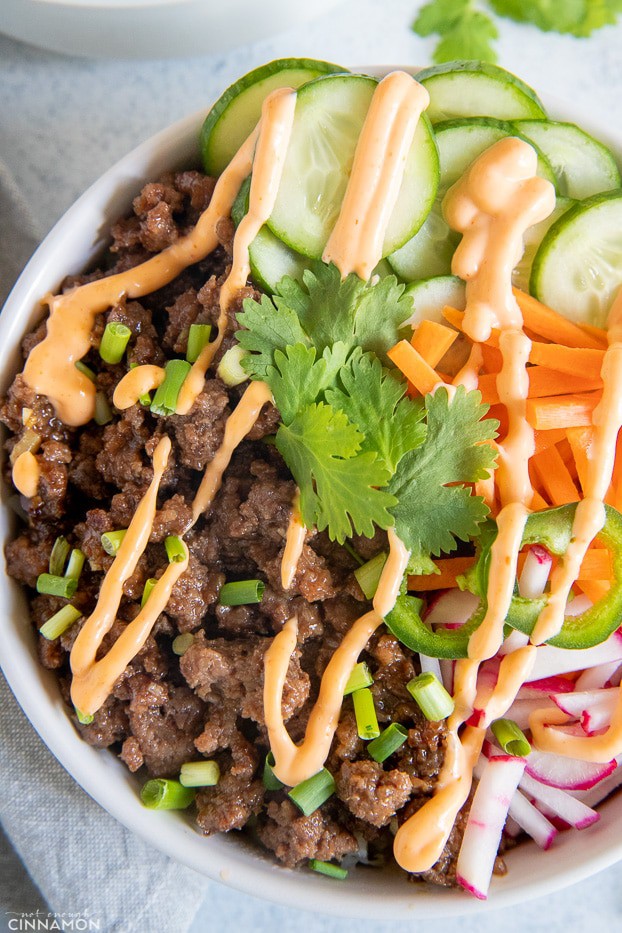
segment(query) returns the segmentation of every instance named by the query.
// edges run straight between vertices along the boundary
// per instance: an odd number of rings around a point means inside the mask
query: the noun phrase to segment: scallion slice
[[[82,615],[81,611],[70,604],[63,606],[63,607],[46,621],[39,631],[39,634],[48,640],[53,640],[59,637],[73,625]]]
[[[84,363],[80,360],[74,363],[76,369],[89,379],[91,382],[96,383],[96,375],[94,371]]]
[[[367,600],[372,600],[376,592],[382,571],[388,555],[384,552],[381,552],[369,561],[354,571],[354,575]]]
[[[125,529],[107,532],[101,535],[101,543],[104,550],[108,555],[112,556],[116,555],[127,532],[127,530]]]
[[[124,324],[117,322],[111,322],[106,324],[99,348],[99,354],[103,361],[110,364],[116,364],[120,362],[124,354],[131,335],[131,330]]]
[[[144,407],[150,407],[152,402],[151,393],[148,392],[139,396],[138,400],[140,405]],[[129,365],[129,370],[135,369],[139,364],[135,362],[131,362]]]
[[[175,413],[179,394],[182,386],[191,368],[191,364],[183,360],[175,359],[167,362],[165,369],[165,379],[158,388],[151,404],[151,413],[162,416],[168,416]]]
[[[98,426],[103,426],[109,423],[113,420],[113,413],[107,398],[103,391],[97,391],[95,398],[94,420]]]
[[[367,746],[367,750],[372,758],[379,763],[383,762],[399,748],[404,744],[408,736],[408,731],[402,726],[396,723],[391,723],[382,733]]]
[[[71,553],[65,574],[66,577],[74,579],[78,581],[81,575],[85,560],[85,554],[79,548],[74,548]]]
[[[195,800],[195,790],[184,787],[178,780],[158,778],[147,781],[141,791],[141,801],[146,808],[159,810],[168,809],[174,810],[185,809]]]
[[[274,756],[272,752],[269,752],[265,759],[262,779],[264,786],[267,790],[274,791],[281,789],[284,786],[274,773],[273,768],[275,764]]]
[[[74,707],[77,718],[80,724],[85,725],[91,724],[94,720],[94,716],[91,714],[82,713],[80,710]]]
[[[157,579],[153,578],[148,578],[145,583],[141,600],[141,608],[143,608],[147,602],[151,593],[157,582]]]
[[[380,734],[379,726],[375,709],[373,696],[369,688],[357,689],[352,693],[352,697],[357,725],[357,729],[359,737],[364,740],[369,740],[377,738]]]
[[[346,540],[343,545],[344,549],[350,554],[357,563],[359,567],[360,566],[364,565],[365,561],[364,560],[349,542],[350,541]]]
[[[218,784],[220,777],[220,768],[216,761],[209,760],[186,763],[182,765],[179,779],[181,784],[186,788],[193,787],[197,787],[214,786]]]
[[[425,718],[431,721],[440,721],[450,715],[454,709],[454,701],[443,685],[433,672],[424,672],[409,681],[407,688],[419,706]]]
[[[265,589],[265,585],[262,580],[253,579],[255,580],[237,581],[224,584],[221,589],[219,595],[219,601],[222,606],[234,606],[260,603],[262,599]]]
[[[68,541],[64,536],[59,536],[54,543],[49,560],[49,574],[56,576],[62,576],[64,573],[65,565],[71,549],[71,546]]]
[[[348,875],[348,870],[336,864],[315,859],[310,859],[308,864],[310,869],[316,872],[338,880],[345,880]]]
[[[42,573],[37,579],[36,588],[38,593],[71,599],[74,596],[78,585],[78,580],[70,577],[53,575],[48,573]]]
[[[335,792],[335,782],[333,776],[325,767],[318,773],[298,784],[287,793],[289,797],[305,816],[312,814]]]
[[[187,346],[186,359],[189,363],[195,363],[203,349],[209,343],[212,327],[208,324],[191,324],[189,329]]]
[[[189,648],[190,648],[194,641],[194,635],[190,633],[184,633],[177,636],[172,643],[172,649],[175,655],[182,657]]]
[[[373,678],[366,663],[364,662],[358,662],[353,668],[344,690],[344,696],[354,693],[354,691],[373,685]]]
[[[248,380],[249,376],[243,367],[242,362],[247,355],[248,357],[248,351],[243,348],[238,344],[236,344],[226,351],[219,363],[217,369],[217,375],[227,386],[232,387],[239,385]]]
[[[525,757],[529,755],[531,751],[531,746],[525,735],[514,720],[501,718],[492,722],[491,729],[503,751],[510,755],[518,757]]]
[[[165,537],[165,547],[169,563],[180,563],[185,560],[187,552],[186,548],[181,538],[175,535]]]

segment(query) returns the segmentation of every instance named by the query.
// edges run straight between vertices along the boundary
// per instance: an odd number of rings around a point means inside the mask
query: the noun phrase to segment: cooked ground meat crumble
[[[348,552],[317,533],[308,535],[291,590],[282,591],[280,567],[295,486],[270,438],[277,428],[278,412],[268,405],[233,457],[213,506],[186,536],[191,560],[142,650],[128,666],[90,725],[75,724],[88,744],[115,752],[133,773],[176,778],[183,763],[205,757],[218,761],[222,776],[217,786],[196,793],[196,822],[205,835],[252,825],[252,837],[292,868],[311,858],[330,860],[357,853],[372,863],[389,857],[395,828],[432,795],[443,759],[444,724],[426,722],[405,686],[418,670],[416,658],[382,629],[371,639],[363,656],[375,678],[372,690],[380,725],[398,721],[408,728],[408,741],[381,765],[372,760],[358,735],[351,699],[347,697],[326,766],[336,778],[336,794],[310,816],[303,816],[283,791],[266,791],[261,776],[268,745],[263,716],[263,658],[272,637],[294,613],[299,619],[299,643],[288,672],[283,699],[283,715],[294,741],[302,739],[324,668],[350,624],[369,608],[352,573],[357,564]],[[162,542],[167,535],[182,534],[191,523],[191,504],[203,471],[222,442],[225,424],[245,387],[229,389],[212,373],[229,345],[243,297],[258,293],[251,287],[242,290],[230,316],[230,330],[190,414],[159,418],[137,403],[102,428],[92,422],[76,431],[60,422],[47,398],[35,395],[18,374],[2,405],[0,417],[11,433],[5,447],[10,452],[27,429],[40,435],[38,495],[18,500],[24,520],[18,536],[6,548],[7,572],[29,589],[32,622],[37,630],[67,601],[34,592],[38,574],[46,572],[53,541],[61,533],[88,558],[73,603],[88,616],[94,607],[101,582],[112,561],[101,545],[102,533],[127,526],[153,475],[151,457],[162,433],[170,436],[173,448],[162,482],[150,543],[125,587],[117,621],[103,642],[101,656],[138,612],[145,581],[163,574]],[[100,316],[92,333],[92,349],[83,361],[97,373],[97,384],[112,405],[112,392],[130,364],[162,363],[185,353],[190,324],[217,322],[219,290],[230,261],[233,228],[230,222],[219,224],[220,247],[207,259],[186,270],[169,285],[138,301],[122,302]],[[146,185],[134,201],[132,214],[112,226],[112,243],[99,270],[64,281],[64,289],[130,268],[171,244],[192,227],[212,196],[214,181],[195,171],[185,171]],[[41,664],[57,672],[61,689],[69,705],[69,653],[83,619],[54,641],[37,638]],[[259,605],[229,607],[219,604],[219,591],[227,579],[262,578],[267,588]],[[127,325],[133,334],[123,363],[106,365],[97,352],[105,325],[113,320]],[[422,878],[440,886],[455,884],[455,864],[469,804],[458,819],[441,860]],[[354,545],[366,559],[387,545],[380,533],[373,540],[355,539]],[[181,659],[172,650],[172,640],[181,633],[195,636]],[[23,340],[24,357],[45,336],[43,323]],[[28,428],[23,425],[23,409],[30,409]]]

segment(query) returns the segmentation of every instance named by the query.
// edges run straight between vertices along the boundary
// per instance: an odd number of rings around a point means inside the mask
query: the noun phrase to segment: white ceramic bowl
[[[54,674],[39,667],[24,594],[15,582],[2,575],[0,579],[0,663],[13,692],[41,738],[80,785],[120,822],[162,851],[199,872],[244,891],[284,904],[345,917],[384,920],[469,915],[525,901],[574,883],[622,859],[622,793],[604,805],[600,822],[587,830],[563,834],[560,843],[546,853],[527,843],[508,854],[509,875],[493,880],[488,902],[477,901],[459,890],[442,890],[409,883],[397,869],[379,872],[357,867],[343,885],[309,872],[298,873],[281,868],[235,833],[204,839],[193,826],[190,818],[178,813],[146,811],[138,800],[138,780],[109,752],[95,750],[81,740],[72,725],[60,697]],[[25,269],[8,300],[0,318],[0,393],[7,389],[20,362],[19,345],[22,336],[41,318],[38,302],[44,293],[56,290],[65,275],[78,272],[88,265],[104,245],[111,222],[127,209],[144,181],[154,178],[164,170],[198,161],[198,132],[205,114],[190,116],[150,139],[115,165],[80,198],[51,231]],[[560,119],[573,119],[610,144],[622,159],[622,136],[615,138],[565,104],[545,99],[551,113]],[[0,544],[9,539],[13,523],[8,508],[0,510]],[[382,69],[366,69],[381,75]]]
[[[184,57],[224,51],[281,32],[319,16],[337,4],[341,0],[315,0],[311,3],[300,3],[294,0],[157,0],[0,0],[0,31],[20,40],[54,51],[78,56],[143,58]]]

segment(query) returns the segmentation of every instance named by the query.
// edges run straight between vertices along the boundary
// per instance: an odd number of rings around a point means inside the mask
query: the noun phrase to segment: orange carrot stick
[[[530,362],[546,367],[550,370],[555,370],[560,373],[565,373],[584,380],[596,380],[598,384],[594,388],[602,386],[601,370],[605,351],[599,349],[566,347],[558,344],[551,344],[533,343],[530,353]]]
[[[517,289],[512,289],[521,310],[526,327],[549,340],[571,347],[585,347],[597,349],[605,349],[607,345],[606,338],[604,340],[596,337],[556,312],[528,294]]]
[[[566,435],[565,429],[550,429],[552,430],[538,431],[535,432],[535,453],[538,453],[546,448],[556,444],[564,439]]]
[[[541,486],[545,491],[553,506],[557,506],[579,501],[579,493],[563,460],[556,446],[549,446],[534,456],[531,462],[540,481]]]
[[[593,393],[549,397],[527,400],[527,418],[530,424],[537,430],[547,430],[557,428],[586,427],[592,424],[592,414],[601,397],[601,392],[591,392]]]
[[[458,331],[434,321],[424,320],[417,326],[410,343],[431,367],[435,368],[445,354],[450,348],[458,336]]]
[[[400,340],[387,354],[396,367],[402,372],[418,392],[424,395],[432,391],[441,380],[434,370],[414,347],[406,340]]]
[[[585,492],[587,476],[587,471],[589,452],[593,434],[591,427],[573,427],[567,429],[566,433],[573,455],[582,491]]]
[[[466,572],[475,563],[475,556],[440,559],[435,562],[440,571],[440,574],[412,575],[408,576],[408,589],[412,590],[423,591],[451,588],[457,585],[456,581],[458,576]]]

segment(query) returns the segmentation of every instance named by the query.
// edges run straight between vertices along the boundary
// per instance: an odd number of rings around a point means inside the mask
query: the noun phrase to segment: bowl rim
[[[56,676],[40,667],[30,627],[19,626],[26,602],[20,586],[4,575],[0,582],[0,601],[7,610],[0,618],[0,666],[21,708],[40,737],[71,776],[98,803],[127,828],[170,857],[212,879],[282,905],[349,918],[395,920],[466,916],[506,907],[553,892],[584,879],[622,859],[622,838],[616,839],[609,821],[603,820],[582,833],[577,847],[585,854],[578,860],[563,854],[564,866],[552,872],[546,853],[540,853],[536,877],[512,883],[513,864],[506,879],[494,879],[489,901],[478,901],[455,889],[450,891],[409,884],[397,868],[384,871],[382,890],[376,891],[365,868],[353,869],[346,888],[316,874],[284,870],[253,846],[229,836],[202,837],[188,819],[176,813],[147,811],[141,806],[136,789],[136,780],[114,756],[86,745],[72,725],[58,692]],[[87,189],[52,228],[26,266],[7,299],[0,317],[0,372],[5,392],[17,369],[21,337],[40,316],[40,299],[65,275],[78,271],[94,258],[104,242],[98,231],[119,216],[144,182],[167,167],[184,164],[198,152],[198,132],[207,109],[188,116],[152,136],[121,159]],[[622,134],[614,134],[570,105],[543,94],[545,105],[559,119],[575,122],[608,144],[622,161]],[[4,542],[11,530],[6,507],[0,515],[0,536]],[[528,863],[533,847],[529,842],[515,850],[517,860]],[[379,76],[400,65],[353,68]],[[622,809],[622,793],[615,808],[609,800],[600,811]],[[65,260],[65,252],[71,257],[80,244],[80,260]],[[0,498],[5,505],[9,494],[3,486]]]

